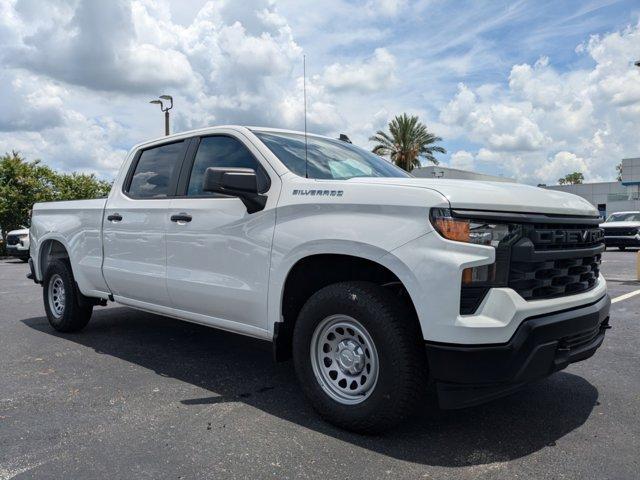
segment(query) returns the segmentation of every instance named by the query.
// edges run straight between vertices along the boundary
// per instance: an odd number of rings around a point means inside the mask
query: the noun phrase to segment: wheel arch
[[[37,259],[37,271],[39,280],[42,281],[48,265],[52,259],[68,259],[73,273],[73,266],[71,261],[69,252],[70,250],[63,237],[49,236],[39,241],[36,257]]]
[[[347,251],[334,250],[326,252],[313,252],[297,257],[294,261],[290,261],[285,274],[281,276],[279,295],[277,299],[277,320],[272,323],[273,333],[274,356],[279,362],[291,357],[291,345],[293,329],[299,312],[303,305],[315,292],[328,285],[343,281],[366,280],[393,289],[402,301],[406,303],[414,317],[408,321],[417,321],[418,329],[422,330],[411,293],[412,289],[406,282],[413,283],[409,269],[400,265],[395,257],[389,257],[386,252],[376,247],[367,246],[355,252],[351,248]]]

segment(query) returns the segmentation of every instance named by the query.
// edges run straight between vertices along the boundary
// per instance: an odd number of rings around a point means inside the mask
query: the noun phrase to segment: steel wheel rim
[[[64,314],[65,304],[65,289],[63,280],[59,274],[54,274],[49,281],[48,292],[49,307],[54,317],[59,318]]]
[[[312,336],[310,352],[311,362],[314,374],[318,382],[325,392],[334,400],[342,404],[352,405],[360,403],[367,399],[374,390],[377,382],[379,370],[379,363],[377,351],[373,340],[365,328],[356,320],[348,315],[337,314],[325,318],[317,325]]]

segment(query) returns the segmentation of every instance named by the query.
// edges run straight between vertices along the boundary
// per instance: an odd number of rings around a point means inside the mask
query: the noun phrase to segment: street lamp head
[[[635,62],[634,61],[634,65],[638,67],[640,67],[640,60]]]
[[[166,100],[170,102],[170,104],[167,108],[167,110],[171,109],[173,106],[173,97],[169,95],[160,95],[159,98]]]
[[[148,103],[153,104],[159,104],[162,108],[162,102],[159,100],[152,100]]]

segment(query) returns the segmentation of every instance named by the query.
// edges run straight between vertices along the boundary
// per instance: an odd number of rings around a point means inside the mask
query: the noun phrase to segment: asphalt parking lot
[[[344,432],[322,422],[305,402],[295,380],[292,363],[273,364],[269,344],[186,323],[117,306],[96,309],[90,325],[80,334],[57,334],[49,327],[43,311],[41,288],[26,279],[27,265],[6,259],[0,262],[0,479],[25,478],[256,478],[389,478],[480,479],[491,478],[640,479],[640,295],[616,301],[612,306],[612,328],[597,355],[511,396],[485,405],[458,411],[439,411],[432,397],[422,414],[404,426],[381,437],[366,437]],[[634,281],[636,252],[608,251],[604,256],[603,268],[613,298],[640,289],[640,282]]]

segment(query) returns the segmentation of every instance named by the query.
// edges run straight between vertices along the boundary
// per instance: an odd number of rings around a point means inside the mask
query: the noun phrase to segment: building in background
[[[622,160],[622,181],[578,184],[572,185],[565,185],[543,186],[549,189],[563,191],[581,196],[593,204],[604,218],[609,214],[622,211],[640,211],[640,158],[629,158]]]
[[[516,180],[499,176],[488,175],[460,169],[439,166],[437,165],[431,165],[413,169],[411,173],[414,177],[423,178],[437,178],[454,179],[471,180],[490,181],[514,183]]]

